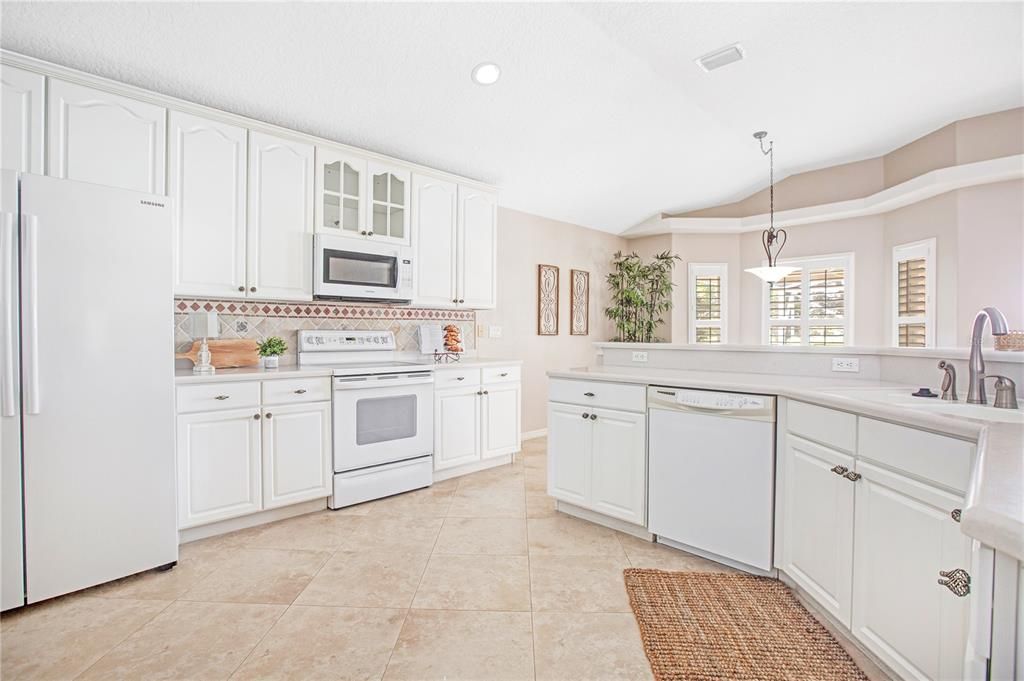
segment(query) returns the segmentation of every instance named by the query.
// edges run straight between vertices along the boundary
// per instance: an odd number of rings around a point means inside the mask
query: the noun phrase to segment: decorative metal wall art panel
[[[559,280],[559,267],[540,264],[538,268],[538,335],[558,335],[558,324],[559,302],[558,298]]]
[[[570,335],[589,335],[589,273],[585,271],[572,269],[570,279]]]

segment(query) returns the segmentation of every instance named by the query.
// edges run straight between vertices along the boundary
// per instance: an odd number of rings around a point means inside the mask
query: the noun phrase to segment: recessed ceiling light
[[[492,85],[499,79],[501,72],[500,67],[493,63],[485,62],[476,66],[472,72],[472,78],[475,83],[482,85]]]
[[[742,60],[745,55],[742,47],[738,42],[731,45],[715,50],[700,57],[694,61],[706,72],[709,72],[735,62]]]

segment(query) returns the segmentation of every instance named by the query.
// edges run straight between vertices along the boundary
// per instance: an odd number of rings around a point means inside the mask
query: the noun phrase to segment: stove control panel
[[[377,351],[394,350],[396,346],[394,334],[388,331],[336,330],[328,330],[308,331],[299,331],[299,352],[376,350]]]

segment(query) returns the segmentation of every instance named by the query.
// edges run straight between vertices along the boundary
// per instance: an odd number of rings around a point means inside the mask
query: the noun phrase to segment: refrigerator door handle
[[[3,354],[0,372],[0,415],[7,417],[14,416],[16,410],[14,364],[15,332],[15,313],[16,309],[14,294],[17,269],[15,242],[15,213],[2,212],[2,230],[0,237],[0,255],[3,259],[2,304],[3,323]]]
[[[38,217],[33,215],[24,215],[22,242],[24,276],[23,278],[25,314],[24,320],[27,342],[23,350],[26,358],[26,379],[25,384],[26,414],[39,414],[41,407],[39,384],[38,331],[38,252]]]

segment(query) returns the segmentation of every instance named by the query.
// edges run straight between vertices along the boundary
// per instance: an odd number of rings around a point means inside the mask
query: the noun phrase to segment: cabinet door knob
[[[364,230],[361,230],[360,233],[360,234],[364,236],[368,233]]]
[[[588,419],[590,415],[588,413],[584,413],[583,412],[582,417],[584,420]]]
[[[229,399],[229,395],[216,395],[214,399],[221,401]]]
[[[595,414],[590,414],[590,420],[597,420],[597,415]]]
[[[593,397],[596,395],[592,392],[586,392],[585,391],[584,396],[589,397]]]
[[[243,292],[245,291],[245,287],[243,286],[239,286],[238,289],[239,292]]]
[[[300,388],[295,390],[294,393],[299,395],[304,394],[308,391],[305,389]]]
[[[272,419],[272,413],[268,412],[266,415],[267,420]]]
[[[256,292],[257,290],[258,289],[254,286],[253,286],[249,288],[250,292]]]
[[[960,523],[961,521],[962,509],[956,508],[951,511],[950,516],[955,522]]]
[[[486,390],[484,390],[483,393],[483,395],[487,395],[490,393]]]
[[[845,474],[848,470],[848,468],[840,465],[835,465],[830,471],[834,473],[841,476]]]
[[[967,571],[960,568],[949,571],[939,571],[939,575],[942,579],[937,580],[939,585],[945,586],[958,597],[966,597],[970,592],[971,577]]]
[[[261,415],[257,413],[253,416],[254,420],[259,420],[261,419]]]
[[[854,472],[848,472],[843,476],[847,479],[853,482],[855,482],[861,479],[862,475],[858,473]]]
[[[459,299],[458,302],[459,303],[461,304],[465,302],[464,299]]]
[[[482,396],[484,393],[481,391],[479,391],[476,393],[478,396]]]

